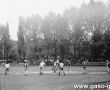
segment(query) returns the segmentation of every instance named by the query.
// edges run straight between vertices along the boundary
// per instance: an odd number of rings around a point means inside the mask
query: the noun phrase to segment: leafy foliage
[[[2,56],[2,45],[6,46],[5,47],[5,52],[10,53],[4,56],[6,57],[15,58],[19,57],[23,59],[28,59],[33,62],[38,62],[40,58],[44,57],[45,58],[49,59],[51,56],[51,58],[55,57],[60,56],[62,60],[65,58],[71,59],[73,63],[74,61],[72,60],[77,60],[83,58],[87,58],[91,60],[92,61],[98,61],[100,57],[101,58],[110,59],[110,24],[109,26],[110,20],[110,14],[109,10],[110,8],[110,4],[106,5],[101,1],[90,0],[89,4],[83,3],[80,8],[70,7],[71,8],[65,10],[63,14],[63,15],[52,13],[54,12],[50,12],[43,18],[38,15],[33,15],[29,17],[23,18],[25,17],[20,17],[19,21],[18,34],[17,32],[18,38],[17,44],[14,44],[17,42],[10,41],[9,30],[9,28],[8,23],[6,26],[2,25],[0,27],[0,39],[1,37],[0,46],[0,52]],[[15,51],[18,50],[18,53]],[[10,43],[14,42],[13,43],[13,44]]]

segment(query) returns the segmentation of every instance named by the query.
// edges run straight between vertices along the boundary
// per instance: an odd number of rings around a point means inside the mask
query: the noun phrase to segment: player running
[[[86,66],[86,62],[88,61],[85,61],[81,64],[83,64],[83,73],[81,74],[87,74]]]
[[[44,60],[42,60],[39,66],[40,68],[40,75],[43,75],[43,67],[47,64],[45,64]]]
[[[57,70],[57,64],[55,60],[52,70],[55,74]]]
[[[65,63],[68,67],[68,71],[71,71],[71,61],[67,59],[63,60],[65,61]]]
[[[24,60],[24,71],[25,71],[24,75],[27,76],[28,74],[27,70],[28,68],[28,61],[26,60]]]
[[[59,65],[59,73],[58,73],[60,77],[61,71],[65,76],[64,67],[64,63],[60,62]]]
[[[108,73],[110,73],[110,64],[109,60],[105,61],[108,63],[106,64]]]
[[[5,67],[5,75],[7,75],[9,71],[10,66],[9,62],[6,62]]]
[[[59,67],[59,65],[60,61],[59,63],[60,57],[58,55],[56,62],[56,71],[58,71]]]

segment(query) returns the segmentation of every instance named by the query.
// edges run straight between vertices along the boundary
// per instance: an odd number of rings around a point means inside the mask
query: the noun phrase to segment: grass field
[[[106,68],[103,66],[99,66],[87,67],[88,74],[84,75],[80,73],[82,73],[82,67],[74,66],[76,67],[71,67],[71,71],[67,71],[67,67],[65,67],[66,76],[60,75],[62,76],[58,76],[57,74],[52,73],[51,68],[52,67],[45,67],[44,70],[44,75],[39,75],[38,73],[39,69],[40,68],[34,66],[30,67],[28,71],[29,73],[29,75],[28,76],[24,76],[24,68],[22,67],[11,67],[9,74],[10,75],[5,76],[4,73],[4,68],[2,67],[0,67],[0,89],[3,90],[79,90],[74,88],[74,85],[87,84],[95,83],[100,82],[110,81],[110,76],[107,72],[106,74]],[[86,90],[88,90],[87,88]]]

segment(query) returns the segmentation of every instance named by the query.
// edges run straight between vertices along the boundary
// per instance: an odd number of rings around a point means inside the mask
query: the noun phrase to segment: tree
[[[104,49],[103,35],[99,30],[95,30],[93,34],[92,41],[91,50],[93,59],[97,61],[98,58],[104,58],[102,56]]]
[[[19,42],[19,46],[20,50],[19,48],[19,54],[20,52],[22,56],[22,49],[25,49],[24,54],[25,57],[23,58],[30,59],[36,59],[34,60],[38,59],[37,56],[39,55],[38,52],[34,52],[34,49],[35,51],[37,47],[42,48],[42,44],[41,44],[43,37],[43,35],[41,31],[40,30],[42,22],[42,18],[38,15],[33,15],[30,17],[24,18],[22,17],[20,22],[18,35],[20,43],[19,41],[18,44]]]
[[[67,20],[63,17],[59,15],[56,17],[56,22],[54,23],[53,28],[55,31],[55,38],[56,36],[55,40],[56,38],[57,48],[59,49],[60,53],[59,51],[61,58],[62,59],[64,59],[66,54],[66,50],[68,52],[66,48],[70,47],[69,46],[70,43],[69,40],[70,31]],[[67,43],[68,43],[68,44],[67,45]],[[58,47],[59,47],[60,48],[58,48]],[[68,49],[68,50],[69,50],[70,49]],[[57,51],[57,53],[58,53],[58,52]]]
[[[55,13],[51,12],[50,11],[47,17],[46,15],[43,21],[43,23],[41,27],[41,31],[42,31],[44,35],[44,39],[45,45],[47,52],[47,56],[52,55],[56,58],[57,45],[56,34],[55,29],[53,28],[56,21],[56,17]]]
[[[88,48],[92,50],[90,51],[93,51],[93,48],[96,49],[94,48],[98,48],[94,46],[97,46],[92,44],[97,44],[99,43],[92,43],[92,41],[94,42],[95,39],[92,39],[96,37],[93,35],[97,35],[98,34],[94,34],[97,32],[102,35],[102,34],[105,29],[104,25],[105,21],[106,9],[104,3],[100,1],[95,1],[91,0],[93,1],[88,4],[83,3],[81,7],[78,12],[78,16],[75,23],[74,22],[73,30],[74,32],[73,33],[74,49],[76,50],[73,50],[77,52],[77,48],[78,50],[78,55],[80,59],[81,51],[81,47],[84,47],[82,46],[83,41],[89,41],[89,43],[91,43],[94,47],[90,48]],[[103,40],[101,38],[100,43],[100,47],[101,45],[100,49],[103,46],[102,44]],[[101,56],[95,54],[96,56],[100,56],[99,57]],[[93,54],[95,53],[91,52],[91,54]],[[88,50],[89,53],[90,50]],[[75,55],[77,54],[76,52]],[[86,10],[86,14],[85,12]],[[104,48],[101,49],[103,51],[102,49]]]
[[[104,55],[106,59],[110,59],[110,32],[109,27],[105,33],[104,32],[104,36],[105,48]]]
[[[91,37],[92,45],[91,50],[92,58],[94,58],[94,60],[97,60],[97,58],[102,58],[103,57],[104,47],[103,33],[106,29],[106,26],[104,25],[106,20],[106,8],[103,2],[99,1],[98,2],[92,1],[94,2],[90,3],[89,7],[90,5],[90,8],[91,14],[88,20],[89,24],[90,28],[91,26],[92,34],[92,39]]]
[[[18,53],[18,45],[17,41],[11,40],[10,39],[11,46],[9,54],[9,58],[12,62],[17,61],[19,56]]]
[[[2,47],[2,51],[3,59],[8,59],[9,54],[11,46],[10,40],[9,29],[9,24],[7,23],[5,27],[5,25],[1,25],[0,29],[1,27],[1,35]]]
[[[23,59],[24,61],[25,57],[25,49],[24,44],[25,46],[24,33],[22,23],[22,18],[20,16],[19,20],[19,24],[17,36],[18,36],[18,52],[20,59]]]

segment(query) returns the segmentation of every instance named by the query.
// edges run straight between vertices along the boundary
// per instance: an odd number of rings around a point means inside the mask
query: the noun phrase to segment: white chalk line
[[[82,72],[78,71],[69,71],[71,72],[68,71],[64,73],[69,74],[82,74]],[[108,72],[89,72],[86,74],[106,74]],[[25,72],[13,72],[9,72],[9,74],[20,75],[21,74],[25,74]],[[29,71],[26,72],[28,74],[39,74],[39,71],[36,72],[34,71],[35,72]],[[42,73],[47,74],[56,74],[58,73],[54,73],[51,71],[45,71]],[[5,72],[0,72],[2,74]]]

